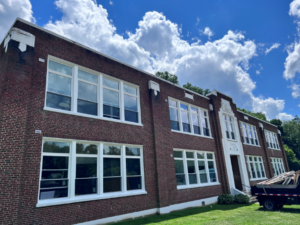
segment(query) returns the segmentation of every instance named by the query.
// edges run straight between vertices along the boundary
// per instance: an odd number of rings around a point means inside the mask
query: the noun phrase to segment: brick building
[[[225,193],[237,194],[241,191],[249,191],[249,186],[260,181],[289,170],[280,134],[276,126],[238,111],[232,98],[215,90],[207,96],[203,96],[152,75],[21,19],[17,19],[0,45],[0,201],[0,222],[4,224],[99,224],[158,213],[163,214],[175,210],[215,203],[218,195]]]

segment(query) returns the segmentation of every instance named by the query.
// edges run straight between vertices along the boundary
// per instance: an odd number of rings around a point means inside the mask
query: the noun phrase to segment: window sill
[[[276,149],[268,147],[268,149],[274,150],[281,151],[280,149]]]
[[[68,204],[73,203],[90,201],[97,200],[114,198],[125,197],[129,196],[142,195],[147,194],[147,192],[143,190],[139,190],[141,191],[134,191],[123,193],[122,192],[110,194],[103,194],[102,196],[94,195],[88,195],[76,197],[72,198],[74,199],[67,198],[55,199],[47,200],[43,200],[37,202],[36,207],[43,207],[57,205]]]
[[[193,136],[206,138],[213,139],[213,137],[209,136],[198,135],[190,133],[178,131],[176,130],[171,130],[171,132],[173,132],[183,134],[189,135]]]
[[[269,178],[266,177],[262,178],[250,179],[250,181],[252,181],[265,180]]]
[[[43,110],[48,111],[60,113],[71,115],[79,116],[84,117],[95,119],[98,119],[107,121],[120,123],[132,125],[139,126],[143,126],[143,124],[139,123],[135,123],[124,121],[112,119],[107,118],[103,117],[95,116],[74,112],[62,110],[52,108],[44,107]]]
[[[257,147],[261,148],[261,146],[259,145],[255,145],[244,143],[242,144],[255,147]]]
[[[187,189],[194,188],[198,188],[202,187],[213,186],[220,185],[220,183],[207,183],[209,184],[204,184],[198,185],[200,184],[192,185],[187,185],[177,186],[177,190]]]
[[[239,142],[235,139],[228,139],[227,137],[227,141],[235,142]]]

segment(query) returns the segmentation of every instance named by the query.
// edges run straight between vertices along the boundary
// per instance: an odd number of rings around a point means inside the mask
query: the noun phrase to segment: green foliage
[[[291,149],[292,149],[298,159],[300,159],[300,120],[298,116],[296,115],[294,119],[287,121],[283,121],[282,124],[283,130],[282,135],[282,139],[284,143],[285,144]]]
[[[296,171],[300,170],[300,159],[299,161],[296,157],[296,154],[294,153],[292,149],[291,149],[286,145],[284,145],[285,150],[287,158],[287,160],[291,171],[292,170]]]
[[[178,78],[177,76],[166,71],[164,72],[158,72],[160,71],[156,72],[156,76],[171,82],[175,84],[179,84]]]
[[[219,195],[218,198],[218,203],[220,204],[224,204],[226,205],[235,203],[234,202],[234,197],[232,195],[228,194],[221,194],[223,195]]]
[[[250,201],[250,197],[248,195],[238,194],[239,195],[235,195],[234,200],[235,202],[244,204],[248,204]]]
[[[257,118],[262,120],[267,121],[266,115],[262,112],[259,112],[255,113],[248,110],[237,107],[238,110],[253,116]]]
[[[183,85],[183,87],[190,90],[205,96],[210,93],[211,93],[209,89],[203,89],[199,87],[195,86],[194,87],[191,83],[187,82],[189,83]]]

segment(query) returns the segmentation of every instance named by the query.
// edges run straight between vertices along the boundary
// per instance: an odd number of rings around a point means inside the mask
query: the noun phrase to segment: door
[[[238,162],[238,156],[236,155],[231,155],[230,158],[231,158],[231,162],[233,174],[235,186],[237,190],[243,191],[242,181],[240,173],[240,170]]]

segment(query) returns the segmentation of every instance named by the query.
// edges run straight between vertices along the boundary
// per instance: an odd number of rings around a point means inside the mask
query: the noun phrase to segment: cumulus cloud
[[[114,4],[113,1],[109,1],[109,4],[112,5]]]
[[[234,101],[241,107],[251,107],[256,111],[262,111],[267,113],[268,118],[273,118],[284,109],[284,100],[258,97],[253,96],[252,91],[256,88],[256,84],[251,78],[247,71],[249,68],[249,61],[256,56],[256,45],[254,41],[249,40],[245,40],[245,36],[239,32],[228,31],[223,37],[217,40],[204,43],[197,39],[192,43],[183,40],[181,36],[181,27],[167,19],[162,13],[154,12],[147,12],[138,24],[136,30],[132,32],[127,32],[128,38],[125,38],[117,33],[117,30],[113,23],[109,21],[109,16],[106,9],[90,0],[73,0],[72,2],[65,0],[59,0],[55,2],[58,9],[62,10],[63,16],[61,19],[54,22],[50,21],[45,28],[70,38],[75,41],[83,44],[151,73],[158,71],[168,71],[179,76],[180,83],[183,84],[190,82],[194,85],[204,88],[216,89],[234,97]],[[204,31],[209,37],[213,35],[212,31],[207,27],[206,32]],[[258,103],[258,107],[254,102]]]
[[[208,36],[209,40],[210,38],[210,37],[214,35],[214,34],[209,27],[207,27],[203,30],[205,31],[201,31],[204,35]]]
[[[292,97],[294,98],[298,98],[300,95],[300,85],[298,85],[294,83],[291,85],[292,93]]]
[[[274,49],[278,48],[280,45],[279,43],[274,43],[276,44],[273,44],[270,48],[265,50],[265,55],[266,55],[271,51]]]
[[[281,120],[282,121],[292,120],[294,117],[292,115],[285,113],[279,113],[277,117],[276,118]]]
[[[17,17],[19,17],[30,22],[35,22],[35,20],[33,16],[32,7],[30,0],[0,0],[0,41],[2,41],[4,37],[12,25],[16,18]]]

